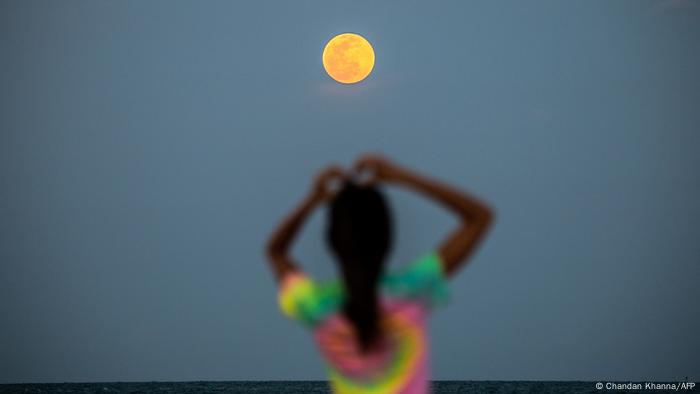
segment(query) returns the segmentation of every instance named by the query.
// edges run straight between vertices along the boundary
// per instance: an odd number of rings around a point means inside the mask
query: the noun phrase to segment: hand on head
[[[360,186],[373,186],[382,181],[391,180],[396,172],[396,168],[389,159],[377,154],[366,154],[359,157],[351,168],[347,170],[337,165],[331,165],[327,167],[318,174],[314,183],[314,194],[322,201],[329,201],[333,199],[342,186],[342,183],[348,180],[352,180]]]
[[[355,162],[353,169],[357,182],[362,185],[373,185],[381,181],[385,182],[393,179],[397,168],[388,158],[375,154],[366,154],[359,157]]]
[[[331,201],[348,176],[342,167],[336,165],[332,165],[327,167],[316,176],[313,186],[313,194],[321,201]]]

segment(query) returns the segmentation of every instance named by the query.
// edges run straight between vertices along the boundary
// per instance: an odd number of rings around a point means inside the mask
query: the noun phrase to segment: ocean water
[[[330,394],[330,387],[326,381],[247,381],[213,382],[200,381],[202,382],[126,382],[104,383],[62,383],[40,384],[0,384],[0,393],[85,394],[90,393],[109,394],[132,393],[183,394],[210,393],[253,393]],[[596,389],[596,382],[552,382],[512,381],[437,381],[432,384],[433,394],[471,393],[488,394],[514,393],[549,394],[570,393],[575,394],[608,392],[621,393],[635,393],[698,392],[697,388],[690,390],[616,390]]]

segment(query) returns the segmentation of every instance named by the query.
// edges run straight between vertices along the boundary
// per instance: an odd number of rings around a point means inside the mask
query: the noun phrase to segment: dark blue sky
[[[269,231],[308,189],[311,175],[330,161],[348,165],[358,152],[380,151],[403,163],[452,182],[490,202],[497,212],[497,223],[469,266],[452,282],[452,303],[435,314],[431,326],[433,369],[435,379],[655,380],[699,377],[700,175],[697,170],[700,144],[700,4],[692,1],[384,2],[2,1],[0,12],[0,382],[279,379],[325,379],[323,365],[307,331],[282,317],[275,304],[276,290],[261,250]],[[400,229],[391,264],[397,266],[435,246],[454,223],[443,211],[404,191],[390,190]],[[320,59],[323,46],[335,34],[351,31],[364,35],[375,47],[376,67],[366,81],[349,87],[335,83],[324,73]],[[306,269],[320,279],[334,275],[334,268],[322,241],[323,215],[315,215],[296,252]]]

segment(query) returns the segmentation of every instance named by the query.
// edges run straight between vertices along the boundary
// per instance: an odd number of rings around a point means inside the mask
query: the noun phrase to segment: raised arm
[[[335,180],[346,176],[340,167],[334,166],[330,166],[324,170],[317,176],[311,191],[284,220],[273,233],[267,244],[266,251],[269,262],[277,280],[281,280],[288,271],[297,269],[296,264],[290,254],[291,246],[303,224],[316,207],[322,203],[332,198],[334,192],[331,183]]]
[[[360,158],[355,165],[355,169],[360,175],[367,171],[372,174],[368,182],[382,181],[399,185],[413,189],[438,202],[459,216],[460,224],[438,247],[438,252],[444,265],[444,270],[448,276],[452,276],[474,251],[493,220],[493,212],[486,204],[465,192],[433,179],[424,176],[400,166],[380,156],[371,155]]]

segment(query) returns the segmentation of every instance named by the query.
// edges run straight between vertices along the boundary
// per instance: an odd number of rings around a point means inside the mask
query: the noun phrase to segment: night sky
[[[430,324],[432,369],[434,379],[483,380],[632,380],[699,379],[700,299],[700,2],[683,0],[442,2],[218,1],[4,1],[0,2],[0,383],[21,382],[278,379],[326,379],[324,366],[307,330],[284,317],[276,306],[276,286],[262,250],[270,231],[309,189],[312,176],[325,164],[349,165],[360,152],[377,152],[471,192],[494,207],[497,221],[471,261],[451,283],[451,304],[436,311]],[[400,189],[388,189],[399,227],[391,267],[399,267],[438,244],[456,223],[443,209]],[[377,60],[372,75],[357,85],[340,85],[325,74],[320,55],[327,40],[342,32],[358,32],[373,44]],[[335,276],[334,263],[323,241],[324,215],[320,210],[307,226],[294,255],[318,280]]]

